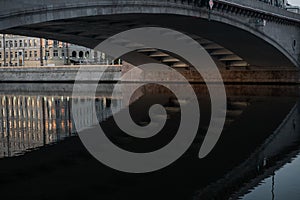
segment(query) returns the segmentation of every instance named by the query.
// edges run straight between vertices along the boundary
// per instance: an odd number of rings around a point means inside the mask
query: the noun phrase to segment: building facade
[[[6,35],[0,34],[0,67],[13,66],[28,66],[32,67],[43,66],[56,66],[72,64],[109,64],[113,61],[103,53],[94,51],[94,50],[80,46],[59,41],[22,36],[5,34]],[[119,63],[121,61],[116,61]]]

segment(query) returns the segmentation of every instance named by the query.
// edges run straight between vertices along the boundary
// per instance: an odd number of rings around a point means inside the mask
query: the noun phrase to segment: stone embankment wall
[[[222,78],[225,83],[247,83],[251,84],[268,83],[272,84],[281,83],[300,83],[300,70],[291,68],[275,69],[271,68],[269,69],[263,68],[265,69],[254,68],[256,69],[232,69],[228,70],[221,68],[220,71]],[[126,62],[122,69],[122,74],[129,73],[128,77],[130,77],[133,81],[137,81],[141,79],[145,81],[150,81],[154,78],[163,81],[168,81],[172,82],[176,80],[178,75],[170,70],[170,72],[161,72],[156,70],[152,71],[150,70],[146,73],[141,71],[129,72],[134,67]],[[178,68],[177,71],[185,77],[188,81],[198,83],[204,83],[202,76],[193,68]],[[205,75],[210,82],[219,82],[215,74],[208,70]]]
[[[57,67],[12,67],[0,68],[0,81],[3,82],[71,82],[75,81],[79,69],[84,72],[84,76],[80,77],[80,80],[85,81],[99,81],[99,74],[103,73],[102,78],[101,76],[101,81],[115,81],[120,79],[121,73],[121,66],[108,66],[110,67],[104,66],[59,66]]]
[[[0,82],[74,82],[76,78],[79,69],[84,73],[84,77],[80,77],[80,81],[91,81],[114,82],[120,80],[120,77],[131,69],[133,67],[125,64],[123,67],[119,66],[72,66],[50,67],[14,67],[0,68]],[[300,83],[300,71],[296,69],[257,69],[253,70],[249,69],[241,70],[226,70],[222,69],[220,72],[225,83],[293,83]],[[144,72],[140,71],[134,73],[130,73],[128,81],[138,82],[143,81],[150,81],[154,78],[163,81],[176,82],[177,78],[177,73],[175,73],[170,70],[170,72],[150,71],[145,74]],[[188,69],[177,69],[189,82],[203,83],[204,81],[200,74],[196,72],[193,68]],[[209,82],[219,82],[214,73],[207,71],[206,75],[208,78]],[[101,78],[99,78],[99,74],[103,74]]]

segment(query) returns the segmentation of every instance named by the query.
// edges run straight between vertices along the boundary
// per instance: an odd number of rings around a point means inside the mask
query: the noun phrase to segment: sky
[[[288,0],[288,1],[290,4],[300,6],[300,0]]]

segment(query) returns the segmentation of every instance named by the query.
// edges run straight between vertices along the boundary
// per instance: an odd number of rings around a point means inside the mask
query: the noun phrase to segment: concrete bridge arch
[[[2,0],[0,4],[0,32],[48,38],[70,42],[92,48],[111,35],[130,28],[145,26],[161,26],[175,29],[191,35],[197,39],[197,37],[205,38],[218,44],[233,52],[251,65],[265,67],[300,67],[300,16],[261,2],[253,0],[240,1],[236,0],[216,0],[214,9],[210,13],[207,7],[199,7],[189,1],[161,1],[155,0],[151,1],[139,0],[116,0],[112,1],[104,0],[65,0],[61,1],[49,0]]]

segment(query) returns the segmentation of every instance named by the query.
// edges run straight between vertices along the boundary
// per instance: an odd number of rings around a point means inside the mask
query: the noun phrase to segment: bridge
[[[0,5],[0,32],[39,37],[64,41],[93,48],[102,41],[115,34],[131,28],[149,26],[157,26],[174,29],[188,34],[200,43],[216,61],[230,67],[241,66],[274,67],[300,67],[300,14],[292,13],[280,7],[256,0],[215,0],[212,10],[196,1],[190,0],[113,0],[64,0],[60,1],[50,0],[1,0]],[[147,56],[155,54],[162,57],[164,61],[178,67],[185,67],[185,64],[169,56],[153,50],[148,52],[138,52]]]

